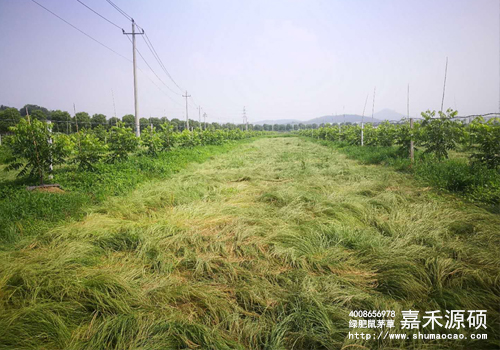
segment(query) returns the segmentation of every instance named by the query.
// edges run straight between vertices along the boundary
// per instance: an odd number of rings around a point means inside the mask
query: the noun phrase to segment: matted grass
[[[0,349],[352,349],[356,348],[413,349],[495,349],[499,344],[500,218],[451,196],[441,197],[430,189],[417,186],[410,176],[383,167],[362,165],[329,148],[297,138],[266,138],[247,144],[202,164],[192,164],[168,180],[149,182],[125,197],[114,197],[90,211],[83,221],[75,221],[18,242],[14,250],[0,252]],[[474,341],[441,340],[432,342],[392,340],[356,341],[347,339],[349,312],[355,310],[410,310],[487,309],[487,328],[488,340]],[[400,328],[398,319],[393,333],[412,333]]]

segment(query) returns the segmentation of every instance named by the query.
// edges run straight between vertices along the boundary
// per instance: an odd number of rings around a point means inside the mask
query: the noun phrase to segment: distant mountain
[[[351,123],[362,122],[363,116],[358,115],[345,114],[347,115],[335,115],[337,116],[329,115],[320,117],[309,120],[301,123],[306,124],[315,124],[332,123],[340,123],[349,122]],[[374,120],[365,116],[364,119],[365,122],[381,122],[381,120],[375,118]]]
[[[374,118],[382,120],[393,120],[398,121],[405,117],[404,115],[390,109],[384,109],[376,113],[374,113]]]
[[[336,123],[350,122],[351,123],[359,123],[363,120],[362,116],[354,114],[346,114],[344,119],[344,115],[328,115],[320,117],[305,121],[294,119],[263,120],[252,123],[257,125],[270,124],[279,124],[277,125],[286,124],[311,124]],[[389,109],[384,109],[374,114],[374,118],[372,120],[371,116],[365,116],[364,119],[365,122],[372,122],[379,123],[385,120],[398,121],[405,117],[405,116],[393,110]]]
[[[267,124],[271,125],[278,124],[297,124],[302,122],[300,120],[292,119],[281,119],[279,120],[265,120],[254,122],[251,124],[260,125]]]

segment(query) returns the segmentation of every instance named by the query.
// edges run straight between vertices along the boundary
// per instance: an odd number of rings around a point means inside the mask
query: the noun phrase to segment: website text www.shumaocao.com
[[[411,310],[401,311],[401,316],[396,317],[396,311],[392,310],[372,311],[361,310],[351,311],[350,316],[357,319],[351,319],[349,322],[349,328],[354,330],[348,332],[348,339],[376,340],[381,339],[398,339],[403,340],[407,339],[420,340],[456,340],[469,339],[482,340],[487,339],[487,334],[478,333],[464,334],[463,331],[474,332],[483,329],[487,329],[486,322],[486,316],[487,310],[447,310],[443,313],[439,310],[429,311],[425,311],[421,320],[419,316],[420,311]],[[413,334],[399,333],[394,332],[397,326],[396,319],[400,318],[399,325],[401,330],[414,330]],[[438,330],[443,328],[448,331],[443,333]],[[426,332],[420,332],[421,329]]]

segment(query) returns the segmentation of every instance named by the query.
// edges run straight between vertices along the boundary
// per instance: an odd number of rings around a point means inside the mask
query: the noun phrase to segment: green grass
[[[38,234],[45,231],[58,222],[71,219],[81,219],[85,214],[85,208],[100,203],[110,196],[123,195],[137,187],[142,182],[168,177],[184,168],[188,164],[192,162],[202,162],[215,155],[232,150],[236,145],[249,141],[243,140],[218,146],[209,146],[179,149],[163,154],[158,157],[132,156],[128,160],[112,164],[102,163],[96,165],[96,171],[78,171],[75,166],[66,166],[55,170],[53,183],[59,183],[66,192],[64,196],[53,193],[31,192],[25,190],[25,186],[35,184],[36,180],[25,178],[17,179],[14,172],[4,172],[5,165],[0,166],[0,242],[12,243],[24,237]],[[0,160],[6,161],[5,148],[0,148]]]
[[[431,156],[417,151],[415,155],[415,162],[412,167],[407,157],[401,155],[398,147],[369,146],[365,147],[345,145],[322,140],[313,140],[327,147],[332,147],[351,158],[359,161],[363,164],[383,164],[404,172],[411,173],[420,181],[437,189],[459,194],[463,197],[474,202],[486,204],[492,212],[500,213],[500,171],[493,169],[488,169],[485,165],[473,164],[468,160],[470,155],[462,152],[450,152],[450,158],[440,161]]]
[[[191,163],[168,179],[145,182],[129,193],[110,197],[87,211],[83,220],[72,220],[18,241],[0,253],[0,349],[397,349],[496,349],[499,345],[500,218],[457,197],[439,195],[415,182],[411,176],[386,167],[363,165],[332,149],[298,138],[267,138],[244,144],[203,163]],[[487,340],[398,341],[385,339],[367,341],[347,339],[350,310],[410,310],[418,310],[487,309]],[[398,317],[392,333],[413,333],[400,329]],[[469,334],[470,329],[453,332]],[[439,333],[451,332],[441,327]]]

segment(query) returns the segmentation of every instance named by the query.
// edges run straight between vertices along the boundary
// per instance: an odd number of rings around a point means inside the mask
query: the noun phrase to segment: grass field
[[[215,156],[202,163],[192,163],[167,179],[146,182],[127,194],[111,197],[88,209],[84,218],[71,218],[20,240],[13,240],[0,251],[0,349],[355,349],[497,349],[500,345],[500,217],[451,195],[444,195],[418,184],[408,175],[378,165],[363,165],[330,148],[296,137],[282,138],[261,138]],[[350,340],[347,336],[351,310],[395,310],[397,314],[410,309],[423,311],[444,310],[487,310],[487,327],[473,332],[487,334],[488,340],[470,340],[471,329],[453,331],[468,335],[468,340]],[[383,332],[412,334],[416,331],[402,330],[397,317],[396,327]],[[443,327],[433,332],[427,327],[426,333],[450,333]],[[380,329],[370,332],[378,337]]]

